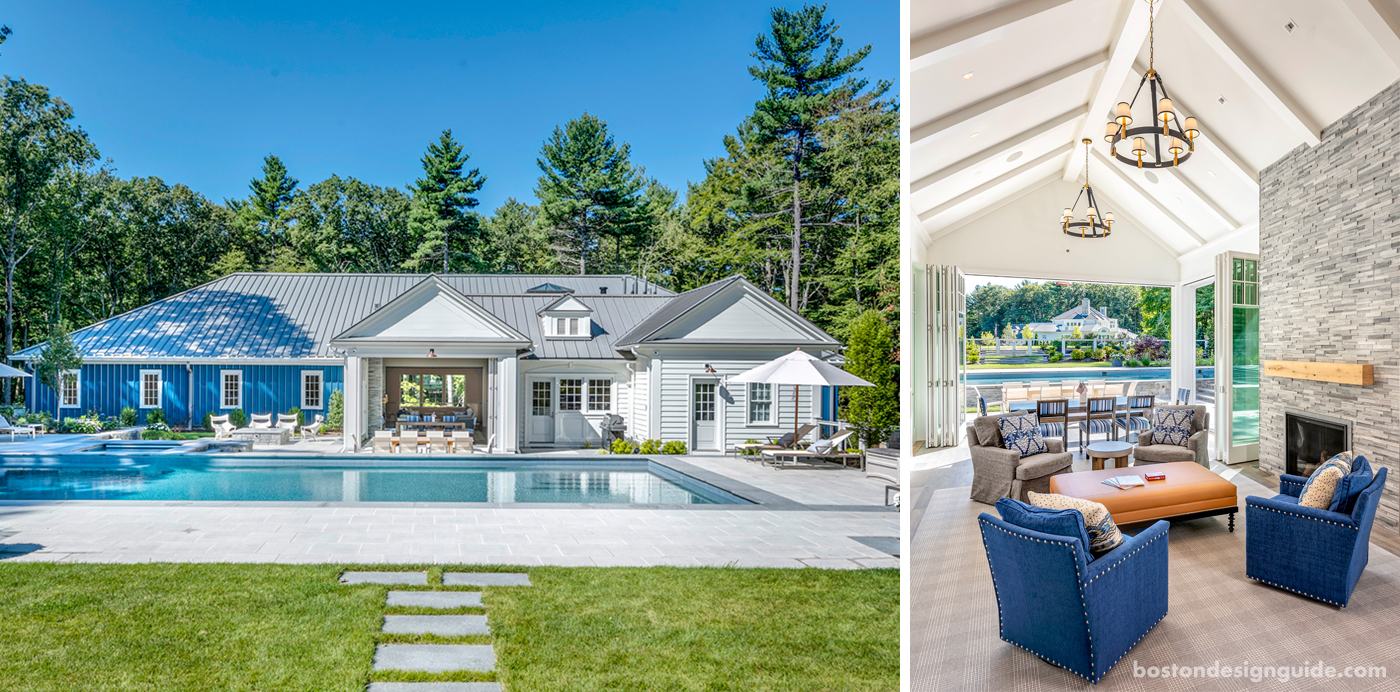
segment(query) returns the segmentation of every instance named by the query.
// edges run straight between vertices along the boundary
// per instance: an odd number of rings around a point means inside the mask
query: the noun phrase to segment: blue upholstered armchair
[[[1092,560],[1082,539],[1024,529],[983,512],[979,522],[997,596],[1000,638],[1095,684],[1166,615],[1168,608],[1168,522],[1159,521],[1104,555]]]
[[[1386,469],[1380,468],[1372,481],[1360,494],[1352,511],[1347,514],[1298,505],[1298,498],[1307,479],[1284,473],[1280,478],[1280,494],[1272,498],[1246,497],[1246,576],[1264,583],[1344,608],[1368,560],[1369,537],[1386,478]]]

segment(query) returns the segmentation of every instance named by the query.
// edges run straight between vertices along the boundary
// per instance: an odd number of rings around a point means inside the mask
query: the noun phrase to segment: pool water
[[[0,468],[0,500],[83,500],[448,503],[738,504],[749,504],[746,500],[657,464],[640,460],[601,464],[529,463],[500,463],[490,466],[450,467],[313,467],[275,463],[271,465],[128,463],[118,465],[66,464]]]

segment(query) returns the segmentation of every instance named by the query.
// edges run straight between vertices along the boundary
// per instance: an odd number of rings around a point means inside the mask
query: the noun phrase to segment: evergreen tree
[[[488,250],[488,271],[500,273],[551,273],[558,270],[555,256],[551,249],[548,232],[537,223],[538,212],[535,207],[521,202],[512,197],[506,200],[487,221],[484,227]]]
[[[409,187],[413,197],[409,221],[410,233],[417,244],[409,262],[421,270],[434,268],[440,258],[441,273],[449,273],[456,258],[463,258],[468,269],[476,272],[484,263],[478,241],[481,235],[479,217],[472,211],[479,203],[473,195],[482,188],[487,178],[477,169],[463,172],[470,157],[448,129],[443,131],[437,141],[430,144],[421,161],[425,176]]]
[[[879,445],[899,424],[899,396],[897,370],[893,353],[894,349],[893,332],[883,315],[875,310],[867,310],[855,318],[849,329],[849,345],[845,352],[845,370],[872,383],[875,387],[848,387],[841,390],[846,400],[844,417],[861,436],[867,446]]]
[[[645,183],[641,169],[633,167],[629,159],[630,145],[616,142],[603,120],[586,112],[580,118],[570,121],[562,128],[557,127],[543,145],[536,163],[542,172],[534,192],[540,201],[539,222],[552,232],[560,264],[587,274],[591,253],[600,249],[602,238],[609,237],[620,246],[643,227],[645,222],[641,193]]]
[[[796,13],[780,7],[771,9],[770,33],[756,38],[756,50],[751,54],[759,63],[749,68],[750,74],[768,89],[751,118],[760,143],[771,143],[785,164],[783,172],[767,182],[766,196],[790,216],[789,255],[786,261],[785,291],[789,307],[796,311],[802,309],[800,282],[803,260],[803,231],[821,220],[804,207],[804,196],[822,188],[825,172],[818,166],[823,143],[818,131],[824,119],[833,117],[837,101],[862,92],[868,84],[852,77],[871,50],[870,45],[842,56],[843,40],[836,36],[837,25],[825,19],[825,6],[805,5]]]

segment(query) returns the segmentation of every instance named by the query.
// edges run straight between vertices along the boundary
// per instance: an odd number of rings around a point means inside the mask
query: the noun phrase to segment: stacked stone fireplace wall
[[[1400,85],[1399,81],[1327,128],[1318,146],[1298,148],[1260,172],[1260,334],[1262,359],[1373,364],[1374,386],[1354,386],[1262,375],[1260,398],[1260,466],[1275,475],[1284,472],[1284,420],[1286,408],[1353,421],[1353,448],[1375,464],[1390,469],[1374,530],[1398,531],[1397,490],[1400,484],[1400,299],[1400,145]]]

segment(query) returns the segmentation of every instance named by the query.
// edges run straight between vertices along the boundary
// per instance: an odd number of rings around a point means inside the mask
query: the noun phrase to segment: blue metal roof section
[[[332,339],[431,275],[419,274],[308,274],[236,273],[73,332],[73,340],[89,362],[136,359],[213,360],[337,358],[341,355],[330,348]],[[630,276],[612,275],[441,275],[437,277],[532,340],[539,358],[619,359],[614,341],[672,300],[676,293]],[[544,340],[537,312],[545,305],[559,300],[558,293],[529,293],[529,289],[546,282],[571,290],[575,296],[586,296],[598,323],[593,340]],[[42,343],[14,354],[15,360],[33,359],[41,352]]]

